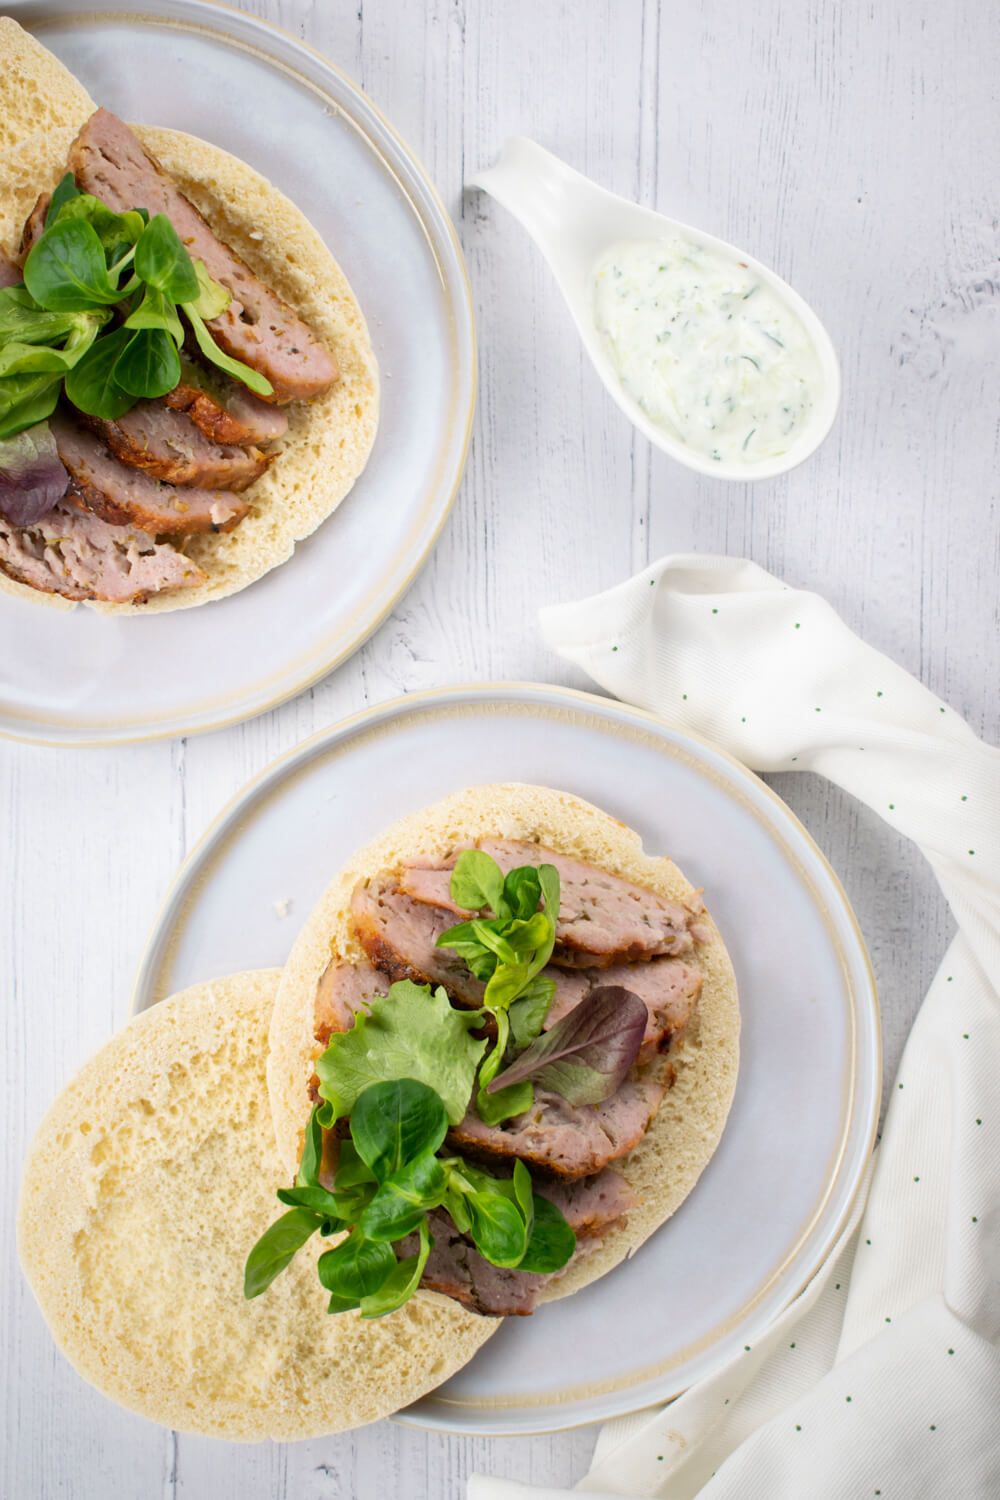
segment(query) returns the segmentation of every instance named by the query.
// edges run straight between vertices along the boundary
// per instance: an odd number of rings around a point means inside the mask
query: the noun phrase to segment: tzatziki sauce
[[[594,319],[621,384],[652,422],[707,460],[749,466],[784,455],[804,432],[821,390],[822,372],[812,339],[798,316],[755,271],[725,253],[678,235],[660,240],[624,241],[607,249],[594,269]]]

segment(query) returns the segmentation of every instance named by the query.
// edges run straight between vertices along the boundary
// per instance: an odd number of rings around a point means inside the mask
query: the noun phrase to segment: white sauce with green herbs
[[[604,253],[594,270],[594,317],[622,386],[652,421],[695,452],[718,462],[752,465],[787,453],[807,425],[823,381],[813,342],[797,315],[753,272],[728,255],[677,235],[665,240],[621,242]]]

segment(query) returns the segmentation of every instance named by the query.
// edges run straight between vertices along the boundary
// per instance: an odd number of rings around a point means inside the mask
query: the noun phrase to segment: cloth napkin
[[[607,594],[542,611],[542,631],[551,645],[613,694],[699,732],[759,771],[812,770],[839,784],[920,845],[950,904],[959,928],[914,1022],[890,1096],[867,1199],[822,1269],[752,1350],[658,1411],[611,1423],[600,1434],[592,1469],[576,1488],[591,1495],[756,1500],[881,1497],[885,1500],[1000,1498],[1000,751],[980,741],[960,717],[904,671],[856,637],[820,596],[789,587],[747,560],[680,555],[665,558]],[[473,1475],[469,1500],[513,1500],[561,1494]]]

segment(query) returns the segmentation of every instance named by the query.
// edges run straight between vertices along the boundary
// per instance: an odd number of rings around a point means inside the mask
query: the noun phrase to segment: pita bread
[[[576,857],[677,900],[690,896],[695,889],[669,858],[646,855],[639,834],[583,800],[568,793],[537,786],[504,784],[473,787],[400,821],[355,856],[334,879],[303,926],[282,974],[271,1023],[268,1084],[279,1152],[290,1174],[297,1166],[310,1105],[307,1090],[318,1048],[313,1035],[313,1008],[317,984],[332,956],[356,960],[363,957],[349,921],[350,896],[359,879],[399,868],[408,858],[441,856],[477,838],[496,836],[536,842],[558,853]],[[632,1252],[679,1207],[694,1186],[720,1141],[735,1089],[739,1058],[739,1006],[733,966],[714,922],[706,915],[710,941],[698,946],[692,959],[703,972],[703,987],[695,1013],[681,1043],[669,1051],[676,1078],[645,1137],[623,1162],[615,1163],[637,1194],[640,1204],[606,1234],[602,1244],[551,1285],[546,1297],[561,1297],[598,1278]]]
[[[273,464],[244,494],[252,511],[232,533],[195,535],[184,549],[208,576],[197,588],[167,591],[141,604],[89,604],[99,612],[130,615],[188,608],[238,592],[290,558],[297,543],[311,534],[340,504],[365,466],[375,437],[379,408],[379,375],[365,319],[344,274],[305,215],[258,172],[221,149],[182,132],[138,125],[132,127],[212,226],[252,270],[300,314],[336,356],[341,376],[332,389],[314,401],[286,407],[290,425]],[[96,106],[71,72],[11,18],[0,18],[0,245],[15,250],[25,220],[39,194],[62,176],[70,143]],[[19,584],[0,574],[3,589],[29,601],[71,608],[71,602]]]
[[[278,971],[255,971],[194,987],[137,1016],[82,1069],[57,1098],[36,1135],[24,1171],[17,1232],[22,1266],[56,1342],[78,1372],[111,1398],[167,1427],[240,1441],[291,1440],[338,1432],[385,1416],[425,1394],[465,1363],[499,1325],[430,1294],[419,1293],[399,1311],[378,1320],[363,1320],[354,1312],[330,1316],[315,1271],[316,1258],[329,1243],[315,1237],[263,1295],[248,1303],[242,1296],[243,1269],[248,1250],[281,1210],[273,1191],[286,1178],[274,1142],[264,1076],[268,1026]]]

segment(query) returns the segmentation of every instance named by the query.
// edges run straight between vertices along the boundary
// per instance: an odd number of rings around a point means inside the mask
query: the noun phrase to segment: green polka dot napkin
[[[918,843],[936,873],[959,929],[918,1015],[893,1086],[866,1202],[820,1273],[753,1348],[662,1410],[608,1424],[601,1433],[591,1471],[577,1488],[594,1496],[664,1496],[672,1500],[817,1500],[821,1497],[990,1500],[1000,1498],[1000,752],[978,740],[963,720],[907,673],[857,638],[822,598],[788,587],[749,561],[682,555],[665,559],[609,593],[542,611],[542,630],[550,645],[615,695],[693,729],[760,771],[811,770],[836,782]],[[476,1476],[470,1483],[470,1500],[510,1500],[556,1494]]]

